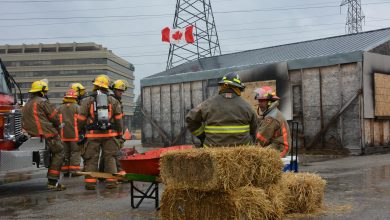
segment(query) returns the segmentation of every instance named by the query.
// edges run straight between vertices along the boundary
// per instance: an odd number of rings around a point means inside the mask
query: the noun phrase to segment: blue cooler
[[[287,156],[289,157],[281,158],[284,164],[283,172],[298,172],[298,160],[297,156]],[[292,164],[291,161],[291,160],[293,160]]]

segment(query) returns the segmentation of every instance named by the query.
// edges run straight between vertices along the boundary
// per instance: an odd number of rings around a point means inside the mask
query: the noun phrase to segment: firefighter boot
[[[95,190],[96,188],[96,184],[88,184],[88,182],[85,186],[85,189],[88,190]]]
[[[108,189],[114,189],[118,187],[118,185],[117,181],[107,179],[105,183],[105,187]]]
[[[66,187],[58,182],[58,180],[53,180],[49,179],[48,182],[47,187],[48,185],[48,189],[55,191],[62,191],[66,189]]]

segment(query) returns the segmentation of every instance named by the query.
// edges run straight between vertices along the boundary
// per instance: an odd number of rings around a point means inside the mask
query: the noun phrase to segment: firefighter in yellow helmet
[[[85,87],[80,83],[72,83],[69,88],[74,90],[76,93],[77,97],[77,101],[80,105],[81,98],[82,99],[84,98],[86,94]]]
[[[254,142],[257,126],[257,116],[252,106],[241,97],[241,93],[245,87],[241,82],[238,74],[234,73],[226,74],[219,83],[219,93],[203,102],[189,112],[186,117],[187,126],[193,135],[197,136],[201,141],[201,145],[208,147],[232,146],[252,144]]]
[[[32,83],[31,89],[29,91],[30,97],[22,110],[22,116],[23,127],[29,135],[36,137],[40,137],[45,139],[45,142],[51,154],[51,161],[49,166],[47,175],[48,179],[48,188],[52,190],[64,190],[65,186],[59,183],[61,165],[62,165],[64,157],[63,152],[63,144],[59,136],[60,121],[55,106],[50,103],[47,97],[47,93],[49,89],[47,80],[39,80]]]
[[[126,80],[122,80],[121,79],[114,81],[114,82],[110,87],[110,88],[113,92],[112,97],[113,97],[119,101],[121,108],[121,113],[124,117],[122,101],[121,102],[123,93],[127,90],[128,84]],[[116,160],[117,170],[119,174],[124,174],[126,173],[121,167],[119,162],[120,152],[119,150],[118,153]],[[100,161],[99,167],[99,171],[103,171],[104,169],[104,160],[103,157]],[[123,138],[119,138],[115,141],[118,141],[118,143],[121,147],[119,148],[123,148],[124,142],[125,141]]]
[[[62,129],[61,127],[60,133],[61,139],[64,144],[64,156],[65,154],[64,162],[61,168],[61,170],[65,176],[77,176],[75,172],[80,171],[81,154],[80,151],[80,147],[77,143],[79,139],[78,135],[80,134],[78,132],[77,119],[80,108],[77,102],[77,93],[73,89],[69,89],[65,94],[63,99],[63,103],[58,110],[60,122],[65,124]]]
[[[105,75],[100,75],[95,77],[93,84],[94,85],[92,93],[81,101],[80,108],[80,112],[78,116],[78,123],[80,131],[84,131],[87,141],[84,147],[83,159],[85,160],[85,166],[84,170],[87,172],[93,172],[98,171],[99,155],[100,151],[102,151],[102,156],[104,159],[104,172],[109,173],[117,173],[115,158],[120,147],[117,140],[122,138],[123,127],[122,117],[123,117],[120,104],[116,99],[108,95],[108,91],[110,83],[109,77]],[[85,176],[85,186],[87,190],[95,190],[96,188],[97,179],[91,176]],[[117,183],[116,179],[106,179],[106,188],[117,188]]]
[[[270,147],[279,151],[280,151],[280,157],[286,157],[290,149],[291,143],[291,138],[288,124],[284,116],[278,109],[279,102],[280,98],[276,94],[272,87],[268,86],[264,86],[255,90],[255,99],[259,101],[258,113],[263,115],[263,119],[260,121],[256,136],[261,146],[266,147]]]

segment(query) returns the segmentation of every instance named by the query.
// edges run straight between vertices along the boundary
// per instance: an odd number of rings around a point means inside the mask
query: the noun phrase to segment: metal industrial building
[[[142,132],[142,141],[144,145],[155,146],[174,145],[194,142],[195,138],[185,129],[185,114],[192,108],[218,91],[217,81],[228,72],[237,71],[247,86],[245,97],[253,103],[253,89],[262,83],[273,82],[278,94],[281,98],[281,109],[287,119],[299,122],[299,147],[322,149],[328,148],[346,150],[353,154],[359,154],[375,152],[390,149],[390,28],[387,28],[355,34],[338,36],[277,46],[246,51],[201,59],[184,64],[141,80],[142,105],[145,116]]]
[[[74,82],[82,83],[86,87],[87,91],[91,91],[92,87],[92,82],[95,76],[101,74],[107,74],[112,80],[121,79],[126,79],[129,83],[129,89],[123,94],[122,101],[124,105],[125,121],[126,127],[130,128],[130,119],[134,112],[134,66],[125,60],[117,56],[106,48],[94,43],[59,43],[55,44],[13,45],[0,45],[0,57],[7,67],[10,74],[14,76],[16,81],[21,88],[24,101],[28,98],[28,92],[32,82],[44,78],[48,78],[50,87],[49,97],[51,102],[57,104],[62,103],[62,99],[69,85]]]

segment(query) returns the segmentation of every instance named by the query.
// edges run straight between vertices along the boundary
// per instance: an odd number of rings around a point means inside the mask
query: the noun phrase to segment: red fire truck
[[[14,171],[30,167],[34,164],[37,166],[44,164],[44,156],[45,151],[34,150],[30,149],[21,149],[21,145],[29,138],[22,132],[22,117],[21,113],[22,97],[21,92],[19,87],[13,78],[8,72],[4,64],[0,59],[1,68],[0,73],[0,185],[4,180],[2,179]],[[8,179],[4,182],[11,182]],[[40,146],[44,146],[44,144],[40,144]]]

